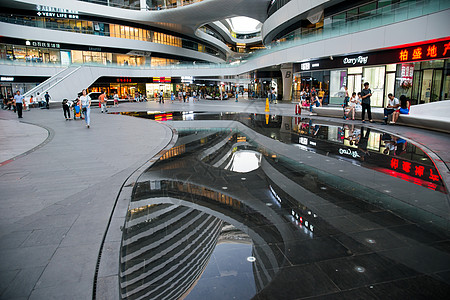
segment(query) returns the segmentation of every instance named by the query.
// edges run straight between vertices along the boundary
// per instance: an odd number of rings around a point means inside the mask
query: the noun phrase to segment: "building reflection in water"
[[[391,206],[400,203],[388,195],[381,196],[379,191],[366,189],[308,164],[293,161],[251,140],[242,133],[230,128],[216,129],[178,130],[178,140],[175,146],[164,154],[155,164],[141,175],[135,184],[123,232],[120,277],[121,297],[128,299],[230,299],[234,298],[249,299],[257,295],[271,295],[290,271],[293,261],[301,264],[321,258],[325,260],[338,256],[346,259],[354,255],[351,249],[330,236],[346,235],[348,228],[332,220],[328,221],[322,217],[331,213],[327,210],[341,211],[340,205],[354,204],[360,213],[370,213],[381,209],[368,203]],[[341,159],[338,155],[348,135],[346,127],[336,133],[343,138],[336,141],[330,141],[330,135],[323,139],[323,126],[306,134],[299,125],[292,130],[289,124],[282,134],[294,144],[301,146],[301,151],[320,153],[326,151],[326,156]],[[372,172],[374,166],[380,166],[389,156],[371,150],[370,158],[362,161],[352,156],[343,168],[351,170],[365,166],[360,173]],[[351,206],[345,213],[348,218],[359,220]],[[361,130],[368,139],[369,147],[375,135],[369,131]],[[442,196],[442,192],[431,191],[425,188],[425,192],[435,197]],[[328,247],[317,249],[316,243],[326,243]],[[424,154],[412,148],[417,157],[423,158]],[[286,120],[271,125],[280,124],[291,123],[294,119]],[[247,118],[254,124],[260,122],[255,118]],[[322,157],[315,156],[320,167]],[[409,210],[411,204],[401,202]],[[360,151],[349,146],[345,148],[354,151]],[[342,155],[349,156],[347,150]],[[352,189],[345,187],[351,183]]]

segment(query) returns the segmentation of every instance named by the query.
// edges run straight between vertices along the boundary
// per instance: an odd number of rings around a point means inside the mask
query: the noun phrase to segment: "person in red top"
[[[99,97],[99,99],[101,107],[101,112],[103,113],[105,109],[105,113],[106,112],[108,111],[106,106],[107,102],[107,100],[106,95],[104,91],[102,91],[102,93]]]

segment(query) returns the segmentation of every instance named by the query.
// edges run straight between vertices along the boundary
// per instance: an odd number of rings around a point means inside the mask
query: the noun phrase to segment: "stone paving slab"
[[[0,156],[0,164],[30,150],[45,141],[48,136],[48,131],[41,127],[24,123],[14,119],[1,119],[3,114],[9,113],[10,118],[12,112],[4,111],[4,113],[0,115],[0,143],[1,147]]]
[[[0,167],[0,268],[3,278],[0,293],[0,299],[91,299],[97,259],[102,239],[118,193],[126,178],[163,148],[172,139],[172,131],[165,125],[152,121],[118,115],[101,114],[97,108],[91,111],[91,128],[87,129],[82,121],[65,121],[61,109],[39,110],[25,111],[23,121],[37,126],[21,123],[12,119],[16,116],[11,111],[0,111],[0,121],[35,128],[46,133],[44,139],[28,139],[21,151],[26,152],[41,144],[36,150]],[[17,145],[15,135],[8,135],[8,144]],[[47,143],[40,144],[47,138]]]

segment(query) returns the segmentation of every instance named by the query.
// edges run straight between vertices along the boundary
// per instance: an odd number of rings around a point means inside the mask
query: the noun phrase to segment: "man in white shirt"
[[[388,95],[388,99],[389,98],[387,107],[384,110],[384,124],[387,124],[388,122],[388,116],[398,110],[400,106],[400,104],[399,100],[392,95],[392,93],[389,93]]]

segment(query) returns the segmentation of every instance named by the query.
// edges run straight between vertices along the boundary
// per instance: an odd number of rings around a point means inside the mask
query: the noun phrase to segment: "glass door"
[[[421,87],[420,102],[423,103],[429,103],[431,98],[432,77],[433,71],[433,69],[423,70],[422,84]]]
[[[357,93],[361,91],[362,87],[361,88],[362,82],[362,75],[358,74],[360,75],[349,75],[348,78],[348,91],[350,98],[352,94],[354,92],[356,92]]]

